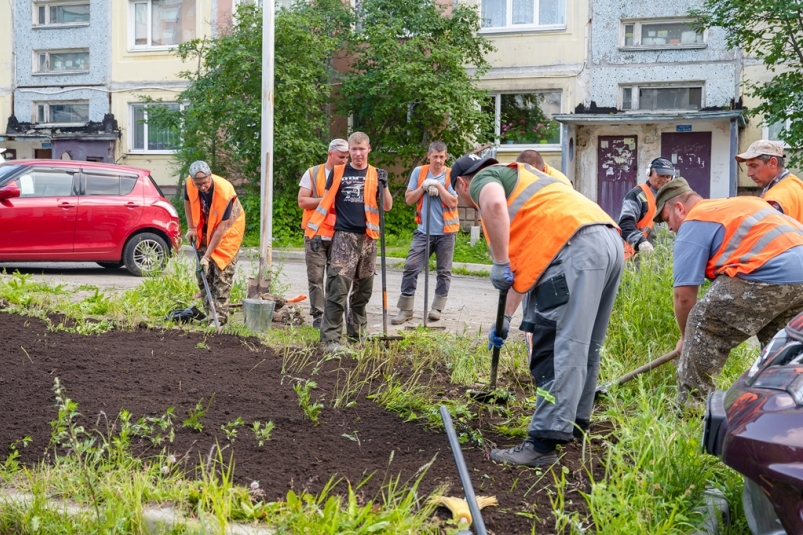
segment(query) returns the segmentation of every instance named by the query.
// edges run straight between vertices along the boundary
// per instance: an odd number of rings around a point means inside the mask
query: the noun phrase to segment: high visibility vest
[[[312,187],[312,198],[322,198],[324,194],[327,177],[324,165],[320,164],[309,169],[310,180]],[[306,231],[307,225],[312,215],[315,213],[315,209],[304,209],[302,217],[301,228]],[[320,229],[318,235],[331,238],[334,233],[333,227],[325,223]]]
[[[334,172],[332,185],[321,201],[307,224],[305,236],[311,239],[322,231],[327,226],[334,228],[336,217],[334,207],[336,195],[339,189],[345,170],[346,165],[339,165],[334,167]],[[379,223],[379,209],[377,201],[378,182],[377,171],[375,167],[369,165],[365,179],[363,195],[366,221],[366,235],[372,239],[378,239],[380,230]]]
[[[578,230],[588,225],[603,224],[618,228],[616,224],[600,207],[560,179],[545,174],[524,163],[512,163],[507,166],[518,169],[518,182],[507,199],[508,213],[510,221],[510,232],[508,248],[511,268],[515,276],[513,290],[521,294],[529,291],[562,248]]]
[[[442,202],[443,218],[443,232],[446,234],[456,233],[460,230],[459,217],[457,206],[452,209]],[[419,225],[422,221],[421,212],[423,207],[424,197],[429,194],[425,192],[418,201],[416,210],[415,221]],[[419,167],[418,188],[423,184],[429,171],[430,165],[424,165]],[[446,167],[445,187],[448,191],[450,184],[450,168]]]
[[[655,197],[648,183],[645,182],[638,185],[645,193],[648,208],[644,216],[636,224],[637,228],[642,231],[642,234],[646,239],[653,228],[653,221],[656,211],[656,206]],[[637,253],[632,246],[626,240],[624,243],[625,259],[629,259]]]
[[[217,247],[210,255],[212,259],[221,270],[226,268],[238,253],[245,232],[245,214],[233,186],[228,180],[213,174],[212,178],[214,185],[213,197],[205,227],[197,227],[198,244],[207,243],[219,225],[232,222],[231,226],[227,229]],[[186,189],[191,207],[192,219],[197,225],[201,220],[201,205],[199,192],[192,179],[188,177],[186,181]],[[227,207],[232,200],[230,219],[225,222],[221,221]]]
[[[735,197],[735,198],[699,201],[688,213],[684,221],[697,221],[718,223],[724,226],[725,234],[720,248],[709,258],[706,268],[706,278],[713,279],[720,275],[734,276],[750,273],[761,267],[768,261],[789,249],[803,244],[803,224],[781,214],[761,199],[754,197]]]
[[[761,196],[764,200],[773,201],[779,204],[783,210],[784,214],[788,215],[799,222],[803,222],[803,181],[794,175],[790,174],[774,185],[765,193]]]
[[[569,186],[573,187],[570,180],[560,171],[556,169],[551,167],[545,163],[544,166],[544,173],[554,178],[557,178],[564,182]]]

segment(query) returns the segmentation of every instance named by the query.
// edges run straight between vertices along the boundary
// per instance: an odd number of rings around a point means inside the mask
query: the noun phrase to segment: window
[[[132,104],[131,141],[133,151],[150,152],[172,152],[178,149],[180,144],[180,131],[176,128],[169,128],[148,124],[148,106],[162,106],[172,110],[177,110],[182,107],[176,103],[168,103],[164,104]]]
[[[566,0],[481,0],[481,24],[483,29],[503,28],[507,30],[517,30],[536,29],[542,27],[565,27],[565,10]]]
[[[47,3],[49,4],[33,3],[34,26],[67,25],[82,25],[90,22],[90,5],[87,1],[80,3]]]
[[[89,50],[71,50],[69,51],[45,51],[35,52],[35,63],[34,72],[39,74],[52,73],[62,73],[85,72],[89,70]]]
[[[703,96],[703,86],[648,86],[625,86],[621,88],[621,110],[698,110],[702,108]]]
[[[792,123],[790,119],[785,120],[772,123],[764,123],[763,132],[763,139],[765,139],[778,142],[782,144],[787,148],[789,147],[785,141],[780,138],[781,133],[788,129]]]
[[[705,46],[705,34],[694,30],[691,26],[691,21],[683,21],[671,20],[669,21],[626,21],[622,23],[623,34],[621,43],[624,48],[679,48],[683,47],[698,48]]]
[[[21,191],[21,197],[32,197],[71,196],[75,194],[73,184],[74,170],[56,169],[36,169],[34,168],[14,180]]]
[[[91,171],[84,171],[85,181],[84,195],[91,196],[120,196],[129,194],[133,189],[137,181],[137,176],[124,176]]]
[[[34,122],[39,123],[85,123],[89,122],[89,101],[81,101],[79,102],[59,102],[35,103],[35,115]]]
[[[132,48],[153,48],[174,46],[196,38],[196,0],[145,0],[145,1],[130,1],[130,31]]]
[[[533,92],[513,94],[497,94],[491,96],[485,109],[496,116],[493,136],[501,145],[500,149],[504,151],[505,145],[517,145],[516,151],[523,145],[559,145],[561,141],[561,135],[560,124],[556,121],[552,120],[552,116],[561,112],[561,92]]]

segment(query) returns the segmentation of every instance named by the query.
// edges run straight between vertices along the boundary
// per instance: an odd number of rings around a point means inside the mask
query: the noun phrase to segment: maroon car
[[[0,261],[93,261],[106,268],[124,267],[133,274],[139,276],[161,270],[170,254],[180,246],[181,238],[178,214],[146,170],[109,164],[63,160],[20,160],[0,163]]]
[[[803,533],[803,313],[795,318],[767,344],[754,364],[728,391],[715,391],[708,398],[703,440],[705,452],[720,456],[723,462],[745,476],[743,499],[746,518],[754,535],[797,534]]]

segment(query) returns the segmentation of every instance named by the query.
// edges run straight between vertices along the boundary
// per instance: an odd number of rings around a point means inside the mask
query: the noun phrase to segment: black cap
[[[661,157],[662,158],[657,158],[652,161],[649,168],[651,170],[655,170],[658,175],[670,175],[674,176],[675,172],[675,167],[673,163],[669,160]]]
[[[450,182],[453,186],[456,182],[457,177],[462,176],[472,175],[484,168],[499,163],[496,159],[490,158],[484,158],[476,154],[468,154],[458,158],[454,165],[451,166]]]

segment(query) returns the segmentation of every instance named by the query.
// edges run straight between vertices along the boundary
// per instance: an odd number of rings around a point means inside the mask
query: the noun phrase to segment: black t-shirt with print
[[[364,188],[367,169],[358,170],[347,164],[339,189],[335,197],[335,211],[337,219],[333,230],[356,233],[365,233],[366,227],[366,221],[364,207]],[[331,189],[333,181],[333,172],[330,172],[325,189]]]

